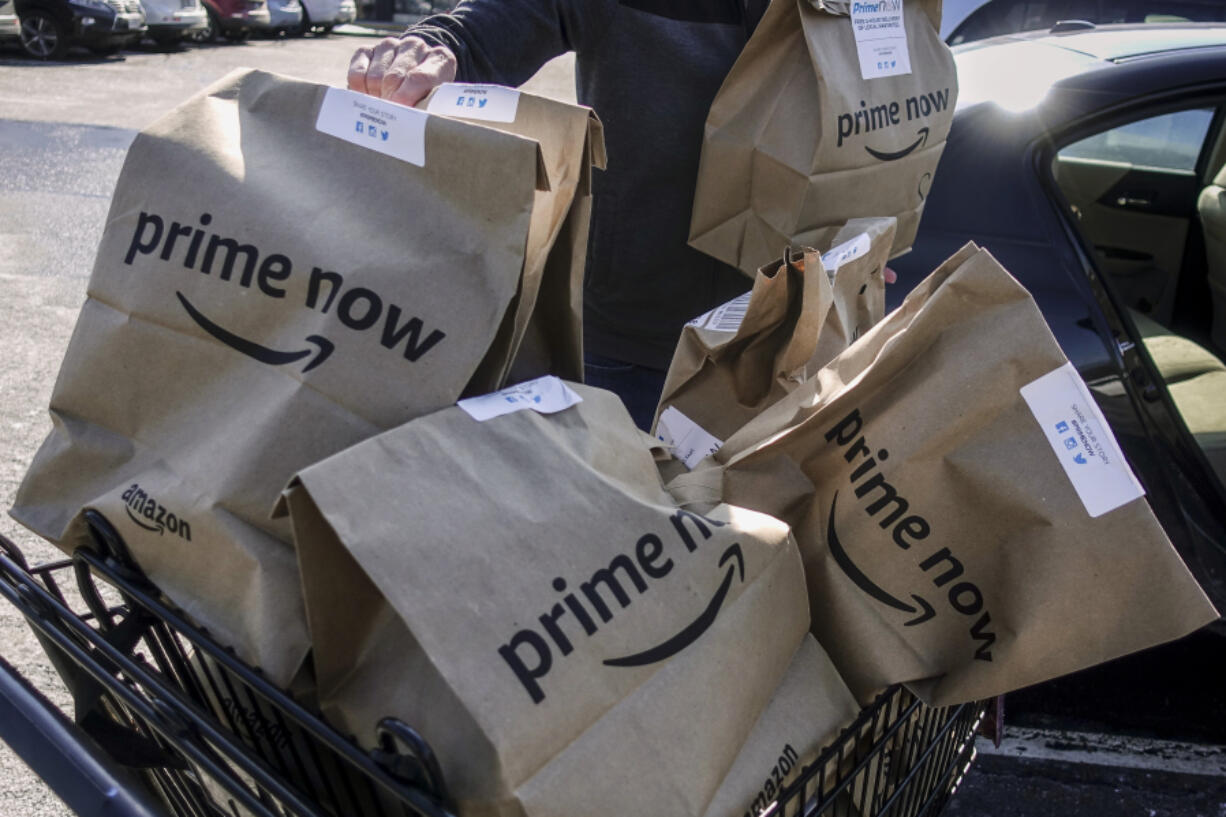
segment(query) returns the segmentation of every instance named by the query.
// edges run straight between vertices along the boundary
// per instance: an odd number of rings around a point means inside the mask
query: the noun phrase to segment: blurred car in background
[[[951,0],[944,4],[942,34],[951,46],[1010,33],[1050,29],[1060,21],[1079,21],[1097,24],[1193,22],[1226,22],[1226,2],[1222,0],[988,0]]]
[[[20,34],[20,25],[14,9],[13,0],[0,0],[0,40],[19,38]]]
[[[1000,37],[953,48],[961,91],[947,144],[929,190],[913,251],[890,262],[900,279],[887,295],[894,302],[968,240],[987,248],[1031,292],[1060,344],[1094,393],[1165,530],[1219,609],[1226,609],[1226,256],[1226,25],[1109,26],[1062,34],[1034,33]]]
[[[270,17],[269,27],[262,32],[276,36],[283,36],[290,33],[297,33],[301,27],[303,16],[303,7],[299,0],[267,0]]]
[[[145,16],[139,0],[14,0],[13,7],[19,20],[19,37],[22,47],[29,56],[39,59],[62,59],[71,46],[83,46],[98,55],[114,53],[123,47],[138,42],[146,31]]]
[[[356,0],[301,0],[303,7],[303,15],[299,30],[300,34],[314,33],[327,36],[336,25],[353,22],[356,18]]]
[[[199,42],[216,42],[220,37],[237,43],[247,39],[253,30],[270,28],[271,20],[267,0],[202,0],[206,13],[206,22],[204,27],[195,31],[193,38]]]
[[[145,13],[149,37],[163,47],[170,47],[177,44],[194,31],[202,30],[207,24],[207,16],[201,0],[139,0]]]

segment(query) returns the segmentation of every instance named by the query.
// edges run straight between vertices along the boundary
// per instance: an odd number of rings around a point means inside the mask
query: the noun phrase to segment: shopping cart
[[[327,724],[310,704],[273,685],[179,613],[136,568],[121,538],[99,513],[87,513],[94,546],[77,550],[71,559],[31,567],[14,544],[0,535],[0,593],[24,615],[73,696],[75,718],[71,720],[0,656],[0,736],[80,815],[207,817],[391,817],[448,817],[452,812],[444,777],[428,743],[408,725],[390,718],[379,723],[379,748],[368,752]],[[768,780],[764,796],[746,807],[746,815],[837,815],[913,817],[938,813],[975,757],[974,740],[990,708],[984,703],[928,708],[900,686],[882,692],[793,782],[776,791]]]

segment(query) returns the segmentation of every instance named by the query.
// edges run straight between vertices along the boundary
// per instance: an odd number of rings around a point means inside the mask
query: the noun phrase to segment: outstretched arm
[[[400,38],[386,38],[372,47],[358,49],[351,61],[348,78],[349,88],[413,105],[437,85],[452,80],[519,86],[552,58],[571,50],[592,48],[616,7],[616,0],[464,0],[449,14],[434,15],[411,27]]]

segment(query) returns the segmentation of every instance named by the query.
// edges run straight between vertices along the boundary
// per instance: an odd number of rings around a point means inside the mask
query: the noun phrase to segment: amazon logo
[[[653,582],[665,577],[676,567],[676,560],[698,552],[700,543],[710,538],[714,529],[724,523],[680,509],[670,517],[673,536],[667,537],[672,546],[665,547],[665,539],[654,533],[643,534],[627,552],[620,553],[573,589],[563,577],[555,577],[550,585],[558,596],[550,608],[531,625],[521,629],[496,651],[534,703],[545,701],[544,679],[556,665],[574,652],[576,644],[597,634],[601,628],[612,623],[620,612],[632,606],[635,599],[650,591]],[[745,582],[745,560],[740,543],[731,543],[714,562],[714,569],[723,573],[722,580],[700,613],[670,636],[633,652],[602,659],[605,666],[616,668],[641,667],[665,661],[697,641],[716,620],[734,585]]]
[[[187,521],[177,516],[144,490],[135,482],[122,495],[127,515],[132,522],[144,530],[162,535],[168,532],[190,542],[191,538],[191,527]]]
[[[827,529],[827,540],[829,549],[836,563],[858,588],[868,595],[886,606],[915,617],[905,622],[905,626],[913,626],[926,622],[934,616],[935,612],[931,604],[918,594],[911,594],[913,605],[896,597],[871,580],[853,561],[843,546],[839,539],[835,525],[835,516],[838,491],[832,499]]]
[[[212,321],[203,314],[180,292],[175,293],[184,309],[195,322],[199,326],[214,338],[237,351],[262,363],[275,366],[291,364],[309,357],[308,363],[303,368],[303,373],[309,372],[327,360],[334,348],[332,342],[319,335],[310,335],[305,338],[305,342],[316,347],[290,351],[279,351],[257,344],[225,329]]]
[[[928,539],[934,531],[927,518],[913,510],[910,502],[880,471],[881,464],[889,459],[889,451],[883,448],[874,451],[863,432],[864,422],[859,409],[854,409],[825,433],[825,441],[838,447],[851,470],[848,478],[853,496],[862,504],[862,510],[894,544],[902,558],[922,551],[930,553],[915,564],[917,580],[930,579],[932,586],[943,593],[950,609],[970,621],[968,632],[976,660],[991,661],[991,648],[996,640],[984,593],[967,575],[964,564],[948,546],[929,551]],[[907,617],[903,626],[916,626],[932,620],[936,614],[934,606],[925,597],[913,592],[901,597],[877,584],[864,568],[853,560],[836,527],[836,514],[839,491],[832,496],[826,533],[830,556],[852,583],[876,602]],[[889,558],[878,553],[876,558]]]
[[[865,145],[865,151],[875,158],[882,161],[895,161],[903,158],[920,148],[925,144],[929,133],[929,127],[924,127],[918,130],[918,138],[909,145],[900,150],[889,152],[879,151]]]
[[[723,567],[727,562],[729,568],[722,582],[707,607],[693,622],[681,629],[678,633],[655,646],[634,654],[618,658],[606,659],[603,663],[608,666],[623,667],[644,666],[662,661],[677,653],[698,639],[713,623],[734,580],[744,581],[744,560],[739,544],[733,543],[719,559],[719,566]]]

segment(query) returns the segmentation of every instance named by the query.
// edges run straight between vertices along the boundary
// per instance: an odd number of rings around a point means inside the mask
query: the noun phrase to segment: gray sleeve
[[[458,63],[457,80],[519,86],[549,60],[568,51],[584,51],[592,49],[617,7],[617,0],[462,0],[451,13],[431,16],[410,27],[406,33],[419,36],[433,44],[447,46],[455,53]]]

